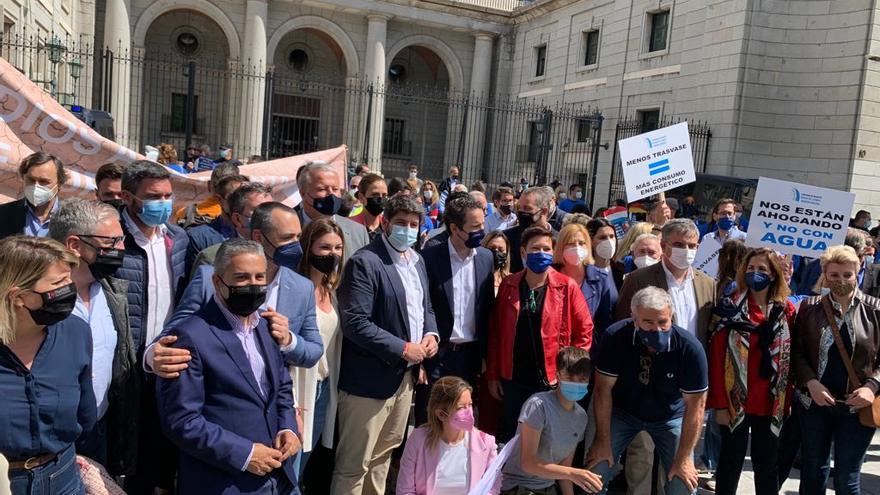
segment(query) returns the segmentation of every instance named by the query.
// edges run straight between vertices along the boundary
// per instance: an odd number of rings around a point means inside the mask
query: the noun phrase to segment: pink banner
[[[68,168],[71,178],[62,192],[65,196],[92,196],[88,193],[95,189],[94,174],[101,165],[111,162],[126,164],[144,157],[129,149],[105,138],[78,119],[4,59],[0,56],[0,201],[20,197],[21,183],[16,177],[19,161],[33,150],[41,150],[59,157]],[[310,161],[325,161],[339,171],[341,189],[345,187],[347,155],[347,147],[343,145],[332,149],[243,166],[240,171],[255,181],[262,181],[274,186],[276,199],[291,205],[299,204],[299,195],[295,180],[296,170]],[[185,204],[200,199],[207,194],[207,183],[210,177],[210,171],[186,175],[171,171],[176,203]]]

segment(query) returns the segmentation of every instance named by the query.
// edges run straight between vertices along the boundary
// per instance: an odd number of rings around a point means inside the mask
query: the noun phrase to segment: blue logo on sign
[[[796,188],[792,188],[793,200],[796,202],[810,205],[817,206],[821,205],[823,199],[821,195],[805,193]]]
[[[659,136],[652,139],[650,138],[645,138],[648,144],[649,150],[660,146],[665,146],[667,140],[666,136]]]
[[[648,164],[649,171],[649,175],[652,176],[665,172],[670,170],[669,161],[668,159],[664,159],[659,161]]]

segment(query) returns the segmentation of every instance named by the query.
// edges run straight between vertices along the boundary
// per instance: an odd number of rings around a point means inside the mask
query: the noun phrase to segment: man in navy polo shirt
[[[598,356],[595,404],[597,435],[588,455],[587,466],[602,477],[607,487],[611,468],[635,436],[643,430],[651,436],[667,474],[666,495],[696,493],[698,478],[693,462],[693,450],[699,439],[708,387],[707,362],[703,347],[694,335],[672,324],[672,299],[664,290],[650,286],[635,292],[631,304],[633,318],[620,321],[608,329]]]

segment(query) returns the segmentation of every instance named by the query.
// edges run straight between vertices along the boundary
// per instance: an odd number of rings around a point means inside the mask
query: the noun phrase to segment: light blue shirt
[[[92,368],[92,378],[94,394],[97,402],[97,417],[100,421],[108,409],[108,392],[112,377],[113,363],[117,339],[117,334],[109,307],[103,290],[99,282],[95,281],[89,287],[91,305],[89,309],[78,295],[73,314],[86,322],[91,329],[93,345]]]
[[[51,214],[47,219],[45,223],[41,222],[35,213],[33,208],[27,201],[26,218],[25,225],[22,234],[38,237],[48,237],[49,229],[49,225],[52,215],[58,211],[60,207],[60,202],[57,197],[53,199],[54,203]]]

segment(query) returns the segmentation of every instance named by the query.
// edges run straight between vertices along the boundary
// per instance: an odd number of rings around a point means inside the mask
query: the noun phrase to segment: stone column
[[[364,124],[369,126],[369,139],[366,152],[371,170],[381,172],[382,152],[382,142],[384,123],[385,100],[384,95],[386,88],[386,42],[387,22],[392,17],[382,14],[371,14],[367,16],[368,26],[365,72],[366,83],[373,85],[373,98],[364,98],[371,107],[369,121]]]
[[[112,102],[109,111],[114,120],[114,130],[116,142],[124,146],[130,147],[132,142],[132,136],[130,128],[131,76],[132,56],[130,16],[130,0],[107,0],[104,30],[104,48],[109,49],[115,58],[112,62],[112,83],[110,87],[103,90],[110,92]]]
[[[267,41],[266,28],[268,13],[268,3],[264,0],[247,0],[246,19],[239,68],[241,72],[238,105],[240,109],[239,122],[239,136],[236,144],[236,155],[241,159],[261,152],[264,121],[265,75],[267,64]]]
[[[482,160],[485,145],[487,114],[485,105],[489,95],[490,87],[490,76],[492,61],[493,35],[484,33],[476,33],[475,37],[474,52],[469,93],[470,97],[466,127],[466,139],[462,176],[473,182],[481,177],[483,165]]]

